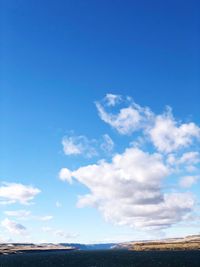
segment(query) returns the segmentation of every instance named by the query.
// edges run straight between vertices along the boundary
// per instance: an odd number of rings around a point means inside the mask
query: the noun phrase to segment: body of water
[[[151,251],[143,252],[111,250],[99,251],[70,251],[66,252],[62,251],[54,252],[41,252],[25,253],[14,255],[0,255],[0,267],[52,267],[54,266],[59,267],[63,266],[68,267],[155,267],[159,266],[166,267],[200,267],[200,251]]]

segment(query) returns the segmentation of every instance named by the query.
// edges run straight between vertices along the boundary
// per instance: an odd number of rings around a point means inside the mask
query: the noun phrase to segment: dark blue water
[[[77,251],[65,252],[61,251],[57,252],[40,252],[28,253],[13,255],[0,255],[0,267],[52,267],[54,266],[59,267],[63,266],[70,267],[158,267],[156,266],[165,267],[200,267],[200,251],[167,251],[140,252],[122,251],[109,250],[103,251]]]

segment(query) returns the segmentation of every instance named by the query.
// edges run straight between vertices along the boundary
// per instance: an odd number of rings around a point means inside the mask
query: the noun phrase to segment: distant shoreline
[[[67,251],[65,252],[69,251],[76,250],[75,248],[53,247],[33,247],[35,246],[29,247],[23,246],[23,248],[20,246],[12,246],[14,247],[5,246],[4,244],[3,249],[1,245],[0,246],[0,255],[22,254],[27,253],[45,252],[50,252]]]
[[[182,238],[175,238],[162,240],[148,241],[125,242],[117,245],[116,248],[122,248],[130,250],[139,251],[155,251],[153,250],[160,251],[179,251],[190,250],[188,251],[195,250],[200,250],[200,235],[196,235],[194,236],[189,236]]]
[[[25,253],[44,252],[53,252],[62,251],[64,252],[82,250],[80,251],[103,250],[118,250],[141,251],[191,251],[193,250],[200,251],[200,235],[192,235],[194,236],[189,236],[182,238],[178,238],[149,241],[148,240],[144,241],[135,241],[113,244],[93,244],[87,245],[76,243],[45,244],[40,244],[26,243],[22,244],[18,243],[8,243],[0,244],[0,255],[19,254]]]
[[[105,251],[110,252],[108,251],[112,252],[112,250],[85,250],[67,249],[42,249],[44,250],[36,249],[30,250],[26,249],[28,250],[22,250],[12,251],[5,253],[0,251],[0,257],[12,256],[16,256],[32,254],[37,254],[54,253],[58,252],[59,253],[69,253],[72,251],[79,253],[79,252],[82,253],[93,253]],[[171,253],[188,252],[196,252],[200,253],[200,249],[170,249],[166,249],[158,250],[160,249],[136,250],[129,250],[121,249],[117,249],[113,251],[117,252],[118,251],[119,253],[125,251],[132,253],[145,253],[143,254],[150,253]]]

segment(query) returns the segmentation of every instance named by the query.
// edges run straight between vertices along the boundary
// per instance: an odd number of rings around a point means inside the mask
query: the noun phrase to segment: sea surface
[[[70,251],[66,252],[62,251],[54,252],[38,252],[26,253],[11,255],[0,255],[0,267],[52,267],[54,266],[59,267],[63,266],[68,267],[155,267],[159,266],[166,267],[200,267],[200,251],[156,251],[140,252],[117,250],[102,250],[100,251]]]

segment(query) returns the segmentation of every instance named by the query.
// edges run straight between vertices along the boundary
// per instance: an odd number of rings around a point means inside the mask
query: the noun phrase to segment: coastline
[[[0,255],[20,254],[25,253],[44,252],[46,252],[69,251],[75,250],[75,248],[69,247],[59,246],[55,245],[49,246],[44,246],[30,245],[32,246],[26,245],[9,245],[3,244],[5,245],[0,245]]]
[[[61,251],[65,252],[77,250],[85,251],[98,250],[117,250],[140,251],[191,251],[193,250],[200,251],[200,235],[195,235],[193,236],[187,236],[183,238],[171,238],[160,240],[154,240],[132,241],[128,242],[120,243],[110,246],[107,244],[102,247],[102,244],[91,245],[75,244],[71,243],[71,244],[65,243],[67,244],[60,244],[46,243],[42,244],[24,243],[25,244],[19,243],[4,243],[0,244],[0,255],[21,254],[25,253],[44,252],[54,252]]]

